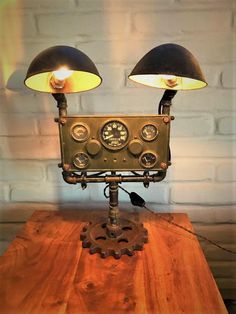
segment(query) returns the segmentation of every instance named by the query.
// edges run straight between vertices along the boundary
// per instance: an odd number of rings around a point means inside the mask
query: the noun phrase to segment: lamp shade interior
[[[129,76],[129,79],[147,86],[166,89],[181,90],[189,90],[202,88],[206,86],[207,84],[197,60],[188,50],[181,46],[176,44],[164,44],[154,48],[145,55],[137,64]]]
[[[102,80],[95,65],[89,57],[79,50],[68,46],[54,46],[43,51],[38,55],[35,58],[30,65],[24,82],[26,86],[33,90],[51,93],[69,93],[80,92],[93,89],[101,84]]]

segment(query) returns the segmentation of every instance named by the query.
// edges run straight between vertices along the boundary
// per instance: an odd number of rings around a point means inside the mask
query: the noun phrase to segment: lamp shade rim
[[[31,90],[43,93],[63,93],[70,94],[92,90],[100,86],[101,85],[103,80],[101,76],[96,74],[84,71],[76,71],[74,72],[81,73],[87,73],[96,77],[99,79],[99,82],[93,86],[89,87],[85,88],[87,89],[77,91],[77,90],[66,91],[60,90],[45,90],[38,88],[36,89],[32,87],[28,83],[30,79],[37,76],[38,75],[43,74],[47,75],[46,74],[50,75],[51,71],[47,71],[47,72],[42,71],[26,77],[24,81],[25,86]]]
[[[189,90],[200,89],[205,87],[209,85],[208,84],[205,80],[202,80],[194,78],[190,78],[187,76],[176,76],[172,73],[156,74],[149,73],[145,74],[133,74],[131,73],[128,77],[130,80],[134,82],[148,87],[155,88],[163,89],[178,90],[184,90],[188,91]],[[185,87],[181,87],[181,85],[180,84],[177,88],[176,86],[171,87],[160,83],[161,79],[161,78],[166,75],[175,76],[177,79],[191,83],[191,84],[187,85],[189,86],[188,88],[186,84]],[[150,78],[156,79],[157,82],[159,77],[159,84],[151,84],[151,82]],[[143,78],[143,80],[140,78],[145,77],[145,81]],[[134,79],[136,78],[134,77],[138,78],[140,79]]]

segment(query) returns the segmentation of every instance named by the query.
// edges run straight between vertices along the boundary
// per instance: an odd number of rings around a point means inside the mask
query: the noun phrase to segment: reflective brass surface
[[[170,123],[171,119],[168,115],[128,116],[116,116],[72,116],[66,117],[65,123],[59,123],[60,138],[62,158],[62,164],[66,166],[66,171],[74,172],[83,170],[87,172],[100,171],[128,171],[157,170],[163,170],[161,165],[168,164],[168,158]],[[152,134],[156,127],[158,134]],[[82,128],[75,128],[76,125],[83,126]],[[147,126],[145,135],[144,136],[145,124]],[[150,125],[154,126],[150,130]],[[88,130],[83,130],[85,126]],[[76,136],[74,131],[77,130]],[[123,133],[127,131],[127,135]]]

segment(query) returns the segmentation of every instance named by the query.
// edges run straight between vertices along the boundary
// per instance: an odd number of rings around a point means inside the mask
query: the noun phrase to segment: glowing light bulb
[[[73,71],[74,70],[69,70],[69,69],[65,67],[62,67],[57,70],[52,72],[55,78],[59,80],[64,80],[70,76],[72,75]]]
[[[162,80],[163,78],[164,82],[167,86],[172,88],[178,85],[177,77],[174,75],[162,75]]]
[[[66,81],[67,78],[71,76],[74,71],[72,70],[70,70],[66,67],[62,67],[57,70],[52,72],[52,76],[50,80],[50,83],[54,89],[60,89],[64,88]]]

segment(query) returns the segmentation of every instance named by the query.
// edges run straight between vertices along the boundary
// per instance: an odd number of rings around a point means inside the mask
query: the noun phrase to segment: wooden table
[[[151,214],[132,214],[132,218],[143,222],[149,233],[149,242],[141,252],[137,252],[134,257],[124,256],[118,261],[111,257],[102,260],[98,254],[90,255],[87,249],[82,249],[79,237],[81,228],[86,220],[92,220],[106,214],[100,211],[36,211],[26,224],[23,230],[12,243],[0,261],[0,314],[58,314],[97,313],[101,314],[112,313],[148,313],[175,314],[179,313],[198,314],[206,313],[211,314],[227,313],[226,309],[201,249],[199,243],[195,237]],[[185,214],[173,214],[174,221],[192,230],[190,222]]]

